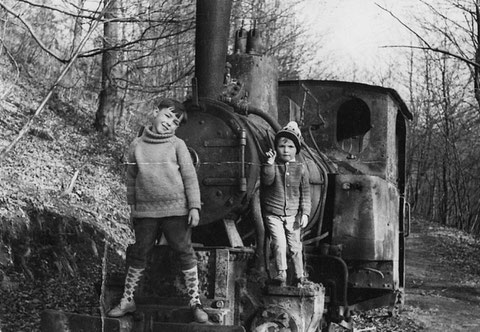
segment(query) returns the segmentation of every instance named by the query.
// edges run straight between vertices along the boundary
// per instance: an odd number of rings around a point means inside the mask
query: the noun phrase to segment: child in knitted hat
[[[145,269],[147,261],[147,256],[153,247],[157,238],[163,233],[170,247],[179,254],[180,264],[184,277],[194,318],[198,322],[203,323],[208,320],[208,316],[202,308],[199,296],[197,265],[196,257],[191,241],[191,231],[199,222],[199,211],[201,206],[199,185],[195,169],[185,141],[175,136],[175,131],[186,118],[185,108],[179,101],[167,99],[159,103],[153,113],[152,123],[130,145],[127,168],[127,201],[130,206],[136,240],[129,253],[130,265],[126,276],[124,292],[120,304],[108,312],[109,317],[119,317],[136,310],[134,294]]]
[[[301,229],[307,225],[311,207],[309,179],[308,170],[304,164],[296,160],[296,156],[301,150],[301,133],[296,122],[291,121],[275,135],[275,151],[271,150],[267,153],[267,164],[262,166],[261,177],[261,204],[265,223],[270,234],[277,272],[273,279],[274,283],[281,286],[286,286],[287,250],[291,251],[294,268],[294,284],[301,285],[307,281],[304,274],[301,237]]]

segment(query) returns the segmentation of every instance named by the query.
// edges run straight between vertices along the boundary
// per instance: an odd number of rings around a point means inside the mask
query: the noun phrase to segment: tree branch
[[[34,120],[39,115],[50,98],[58,85],[63,78],[72,66],[74,62],[78,56],[81,50],[84,46],[100,21],[100,18],[106,13],[112,2],[113,1],[109,1],[105,6],[101,13],[98,16],[98,18],[91,27],[90,29],[81,42],[71,59],[62,71],[59,76],[50,89],[47,95],[39,106],[36,111],[20,131],[16,138],[6,147],[0,151],[0,163],[6,157],[8,153],[28,131]],[[3,8],[4,6],[0,2],[0,4]]]
[[[76,18],[81,18],[86,19],[95,20],[94,14],[97,12],[86,9],[82,8],[78,8],[76,9],[92,13],[92,15],[83,15],[76,13],[69,12],[61,9],[45,5],[46,4],[39,4],[32,2],[24,0],[18,0],[16,1],[21,2],[33,7],[35,7],[49,10],[63,14],[69,16]]]
[[[477,68],[480,68],[480,64],[456,54],[449,52],[449,51],[433,47],[427,46],[396,45],[392,45],[394,46],[383,46],[380,48],[406,48],[415,49],[426,50],[447,55],[462,61],[469,65],[473,66]]]
[[[20,21],[27,29],[32,37],[37,43],[40,47],[40,48],[60,62],[63,63],[69,62],[67,60],[63,59],[48,49],[36,35],[29,23],[22,19],[20,15],[14,12],[10,9],[0,2],[0,7],[4,8],[5,10]]]
[[[428,47],[431,48],[430,44],[420,35],[406,24],[402,21],[394,14],[389,10],[383,7],[377,3],[375,3],[376,6],[388,13],[403,26],[407,29],[412,33]]]
[[[132,23],[136,22],[147,23],[152,23],[173,24],[175,25],[185,23],[185,21],[189,21],[190,19],[183,20],[165,19],[151,19],[141,18],[142,12],[136,16],[118,17],[108,20],[111,22],[115,22]],[[83,15],[59,9],[54,7],[36,3],[30,1],[24,0],[17,0],[30,6],[49,10],[57,12],[71,17],[84,19],[95,20],[94,14],[97,12],[83,8],[79,8],[75,6],[76,9],[92,13],[92,15]],[[151,17],[155,12],[147,14]]]
[[[166,35],[151,37],[147,37],[149,38],[144,37],[149,29],[153,28],[155,27],[150,27],[146,29],[140,36],[140,37],[134,40],[120,44],[117,44],[110,47],[104,48],[99,48],[90,50],[78,56],[82,58],[95,56],[103,53],[107,51],[117,50],[136,44],[140,42],[156,40],[161,39],[166,39],[178,35],[180,35],[192,29],[194,26],[190,26],[183,29]]]
[[[394,18],[403,26],[415,35],[420,41],[426,45],[425,47],[419,46],[384,46],[384,48],[391,47],[399,47],[415,49],[427,50],[447,55],[462,61],[469,65],[473,66],[480,69],[480,64],[477,63],[471,60],[457,54],[435,47],[431,46],[426,40],[415,31],[402,21],[389,10],[376,3],[377,6],[388,13]]]
[[[5,50],[5,51],[7,55],[10,59],[14,66],[16,70],[16,77],[14,80],[15,83],[18,79],[20,75],[20,72],[19,67],[17,63],[12,55],[8,49],[2,38],[0,38],[0,42]],[[0,100],[3,100],[6,95],[7,97],[7,95],[12,87],[11,85],[9,88],[7,88],[2,96],[0,96]]]

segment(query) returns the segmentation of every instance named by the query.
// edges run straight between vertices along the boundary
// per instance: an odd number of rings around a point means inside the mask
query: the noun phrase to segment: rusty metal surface
[[[224,326],[218,325],[186,324],[164,323],[154,323],[153,326],[152,332],[245,332],[245,329],[241,326]]]
[[[216,249],[215,252],[215,288],[214,297],[215,299],[226,300],[228,299],[229,269],[229,249]]]
[[[200,186],[202,202],[200,226],[228,218],[238,219],[232,213],[240,213],[246,209],[259,173],[259,157],[253,134],[238,118],[230,107],[220,102],[201,100],[203,111],[192,109],[189,113],[189,119],[186,124],[178,128],[176,135],[184,140],[189,148],[197,157],[197,174]],[[204,245],[222,245],[208,240],[218,240],[222,237],[207,237],[202,239]],[[242,131],[247,131],[247,139],[245,143],[242,137]],[[193,235],[203,232],[203,228],[197,228]]]
[[[291,286],[283,287],[268,285],[265,290],[266,295],[272,295],[288,297],[313,297],[318,295],[319,290],[316,286],[312,285],[312,287],[301,287]]]
[[[380,289],[383,290],[392,291],[399,288],[398,279],[393,279],[398,276],[394,273],[395,267],[392,261],[382,261],[378,262],[358,262],[351,267],[349,278],[349,282],[352,288]]]
[[[325,300],[325,289],[320,284],[311,284],[302,288],[294,287],[268,287],[265,292],[262,298],[263,305],[253,320],[251,326],[251,331],[269,331],[268,327],[276,328],[281,331],[302,332],[313,332],[318,330],[324,310]]]
[[[342,257],[346,260],[398,261],[399,253],[398,239],[399,235],[399,192],[393,185],[378,177],[359,175],[336,175],[335,180],[335,195],[332,243],[343,245]]]
[[[232,77],[243,86],[246,92],[249,104],[254,107],[258,108],[267,113],[275,119],[278,119],[278,109],[277,105],[278,95],[278,68],[276,60],[272,57],[264,55],[260,56],[254,56],[246,54],[234,54],[227,57],[228,62],[232,65],[231,72]],[[282,123],[279,125],[284,125],[287,123]]]

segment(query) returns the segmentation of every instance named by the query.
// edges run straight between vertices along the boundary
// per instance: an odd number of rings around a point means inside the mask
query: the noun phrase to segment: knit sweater
[[[302,163],[295,161],[286,162],[286,163],[276,161],[273,165],[263,165],[261,175],[261,201],[263,211],[269,213],[279,216],[293,216],[299,213],[306,215],[310,215],[311,205],[310,190],[308,170]]]
[[[170,216],[179,216],[188,215],[189,210],[193,208],[200,209],[201,205],[199,185],[195,169],[185,142],[172,134],[162,135],[153,132],[151,128],[145,128],[143,134],[131,143],[128,155],[127,176],[127,203],[133,206],[132,217],[139,218],[158,218]]]

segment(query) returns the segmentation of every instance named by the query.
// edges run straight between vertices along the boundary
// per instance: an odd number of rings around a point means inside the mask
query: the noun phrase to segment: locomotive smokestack
[[[199,97],[206,97],[216,99],[221,93],[223,83],[227,52],[227,45],[229,34],[229,26],[232,0],[197,0],[196,17],[196,44],[195,67],[195,75],[197,79]]]

